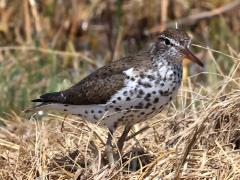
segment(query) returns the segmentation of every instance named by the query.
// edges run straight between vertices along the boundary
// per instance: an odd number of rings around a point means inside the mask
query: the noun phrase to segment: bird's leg
[[[112,143],[113,135],[113,131],[109,129],[108,136],[105,148],[106,153],[110,164],[113,165],[114,163],[114,159],[113,148]]]
[[[136,132],[131,135],[130,135],[127,137],[126,138],[125,142],[126,141],[127,141],[133,138],[139,134],[150,128],[150,126],[148,125],[144,127],[143,128]]]
[[[124,144],[125,141],[128,134],[131,129],[132,125],[126,125],[124,130],[122,134],[117,143],[117,146],[119,150],[120,154],[121,154]]]

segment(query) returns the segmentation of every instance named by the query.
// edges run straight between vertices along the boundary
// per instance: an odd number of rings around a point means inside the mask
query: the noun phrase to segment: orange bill
[[[204,65],[191,51],[186,47],[183,52],[184,52],[185,57],[190,60],[198,64],[199,66],[204,67]]]

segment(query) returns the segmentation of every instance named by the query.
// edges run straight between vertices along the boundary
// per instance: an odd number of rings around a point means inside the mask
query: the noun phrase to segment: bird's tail
[[[33,99],[32,102],[36,102],[40,104],[36,104],[38,105],[32,107],[25,110],[23,111],[26,113],[30,112],[34,112],[46,109],[49,107],[51,107],[51,104],[60,103],[64,103],[66,100],[63,93],[61,92],[55,92],[51,93],[47,93],[40,96],[41,97],[37,99]]]
[[[51,103],[64,103],[66,101],[65,94],[64,96],[63,92],[51,92],[53,93],[48,93],[41,95],[39,99],[33,99],[32,102],[36,102]]]

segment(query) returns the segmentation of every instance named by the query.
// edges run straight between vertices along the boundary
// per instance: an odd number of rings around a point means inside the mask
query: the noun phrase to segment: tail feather
[[[56,103],[60,103],[60,104],[65,102],[66,101],[62,92],[54,92],[52,93],[47,93],[40,96],[41,97],[37,99],[33,99],[32,102],[36,102],[39,103],[35,106],[31,108],[24,110],[25,113],[43,110],[48,107],[49,107],[50,104]]]
[[[34,100],[30,100],[33,102],[42,102],[42,99],[32,99]]]
[[[48,103],[46,102],[51,103],[64,103],[65,101],[65,100],[64,96],[62,92],[55,92],[51,93],[47,93],[43,95],[41,95],[39,99],[33,99],[32,102],[44,102]]]

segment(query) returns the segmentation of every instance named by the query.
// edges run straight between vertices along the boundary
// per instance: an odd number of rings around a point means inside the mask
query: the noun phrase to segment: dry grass
[[[0,89],[1,93],[0,110],[0,179],[154,179],[240,179],[240,90],[239,52],[240,40],[240,25],[239,21],[240,11],[234,10],[229,10],[229,6],[239,6],[239,1],[222,0],[202,1],[185,1],[151,0],[151,4],[143,0],[119,1],[104,1],[94,0],[89,3],[81,1],[55,1],[47,0],[39,2],[34,0],[14,1],[2,0],[0,4],[0,45]],[[106,164],[104,152],[104,145],[107,133],[105,129],[87,123],[76,117],[51,114],[35,114],[28,116],[19,112],[29,105],[30,99],[46,91],[54,91],[66,88],[93,70],[114,58],[135,52],[150,43],[152,34],[175,24],[175,20],[179,21],[181,26],[194,36],[194,41],[206,46],[195,45],[198,55],[204,62],[206,66],[204,71],[189,63],[184,64],[185,77],[177,98],[162,114],[147,122],[150,128],[127,142],[124,148],[125,158],[120,162],[121,166],[114,169],[109,168]],[[135,128],[145,127],[145,123]],[[116,135],[120,136],[121,127]],[[191,73],[191,77],[186,76]]]
[[[141,163],[132,162],[133,165],[139,166],[134,168],[129,165],[130,159],[124,161],[121,166],[115,169],[111,169],[100,160],[103,158],[104,143],[106,136],[106,131],[103,129],[94,125],[88,124],[75,117],[69,117],[65,118],[51,114],[40,116],[36,114],[31,117],[30,121],[22,118],[17,115],[7,119],[2,119],[6,127],[1,127],[0,134],[1,158],[0,156],[1,174],[2,179],[34,179],[37,177],[55,179],[100,179],[104,178],[111,179],[145,179],[163,178],[170,179],[176,178],[185,179],[240,179],[240,173],[239,168],[240,160],[240,131],[239,127],[240,119],[240,101],[239,78],[234,77],[239,64],[238,63],[229,76],[224,75],[221,82],[211,89],[204,89],[204,87],[199,87],[193,90],[190,77],[188,83],[188,87],[180,90],[177,104],[181,104],[178,110],[173,106],[159,116],[150,121],[150,128],[138,136],[135,140],[131,139],[126,144],[124,151],[126,153],[132,152],[132,159],[139,158],[133,156],[133,152],[140,149]]]

